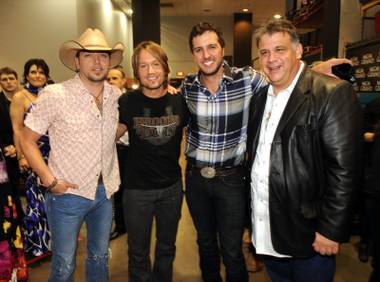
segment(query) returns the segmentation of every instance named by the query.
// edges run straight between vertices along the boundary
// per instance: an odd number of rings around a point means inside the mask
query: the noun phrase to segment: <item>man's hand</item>
[[[29,167],[29,165],[27,161],[24,157],[21,157],[18,162],[19,162],[19,167],[21,172],[23,172],[28,171]]]
[[[4,155],[7,156],[11,157],[13,158],[17,156],[16,152],[16,148],[12,145],[7,145],[9,146],[4,147]]]
[[[179,90],[170,85],[168,85],[167,90],[168,93],[174,95],[174,94],[178,94],[179,92]]]
[[[50,190],[50,192],[56,195],[61,195],[65,193],[68,189],[78,189],[78,185],[70,183],[66,181],[62,180],[58,180],[57,184]]]
[[[339,78],[335,76],[332,72],[332,67],[338,65],[346,63],[352,65],[352,62],[349,60],[345,58],[333,58],[326,61],[320,63],[312,67],[312,70],[335,78]]]
[[[338,253],[339,249],[339,243],[331,240],[327,238],[320,234],[321,233],[316,232],[315,240],[312,245],[313,246],[315,251],[322,255],[334,255]]]

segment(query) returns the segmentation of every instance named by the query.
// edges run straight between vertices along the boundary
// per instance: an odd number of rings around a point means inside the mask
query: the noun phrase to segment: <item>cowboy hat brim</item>
[[[77,68],[75,62],[75,58],[79,50],[80,51],[92,51],[90,52],[99,51],[108,51],[110,54],[110,68],[115,67],[121,63],[123,56],[123,50],[124,48],[122,43],[116,43],[113,48],[95,45],[93,46],[87,46],[85,47],[76,41],[66,41],[62,46],[59,51],[59,56],[62,63],[70,69],[77,72]]]

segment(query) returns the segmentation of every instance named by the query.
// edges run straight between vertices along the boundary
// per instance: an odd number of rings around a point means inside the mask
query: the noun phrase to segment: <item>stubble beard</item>
[[[164,86],[165,81],[164,81],[158,85],[156,86],[152,86],[154,87],[145,84],[140,81],[139,81],[142,88],[144,88],[148,90],[157,90]]]
[[[219,65],[215,68],[216,69],[210,72],[205,72],[201,69],[200,68],[200,73],[204,76],[212,76],[218,73],[223,64],[223,60],[221,60],[221,63],[220,61]]]
[[[101,82],[106,80],[107,78],[107,73],[104,73],[103,75],[99,77],[91,75],[88,75],[87,78],[89,81],[94,82]]]

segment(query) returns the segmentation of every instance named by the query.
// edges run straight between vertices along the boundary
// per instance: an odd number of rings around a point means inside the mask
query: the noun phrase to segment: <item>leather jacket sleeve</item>
[[[362,112],[353,89],[348,83],[342,81],[336,85],[332,91],[326,98],[326,105],[322,108],[320,128],[320,135],[323,154],[323,159],[325,167],[325,189],[318,214],[318,218],[317,231],[326,237],[334,241],[341,242],[348,240],[349,226],[351,216],[352,204],[360,162],[360,156],[362,137]]]

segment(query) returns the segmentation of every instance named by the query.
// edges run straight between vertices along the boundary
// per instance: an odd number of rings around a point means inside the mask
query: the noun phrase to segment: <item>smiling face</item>
[[[104,81],[107,77],[109,67],[110,57],[108,53],[104,52],[86,52],[84,51],[79,53],[79,55],[75,58],[76,66],[79,71],[80,77],[85,80],[91,82],[95,82],[95,83]]]
[[[165,73],[164,69],[162,65],[157,58],[156,58],[146,50],[142,49],[139,54],[138,64],[137,68],[138,78],[143,89],[151,90],[155,90],[164,88],[165,78]]]
[[[37,88],[43,87],[47,82],[47,77],[44,72],[42,68],[37,67],[37,65],[32,65],[29,69],[29,71],[26,77],[27,81],[33,86]]]
[[[288,87],[291,83],[299,70],[302,53],[302,45],[291,41],[289,34],[282,32],[277,32],[270,35],[269,34],[265,34],[261,37],[258,45],[259,53],[259,58],[262,69],[269,79],[274,88],[275,93]]]
[[[222,62],[223,62],[224,50],[218,41],[218,37],[216,33],[212,31],[207,31],[202,34],[194,37],[192,40],[192,52],[194,61],[198,66],[202,75],[207,76],[220,75],[223,73]]]

